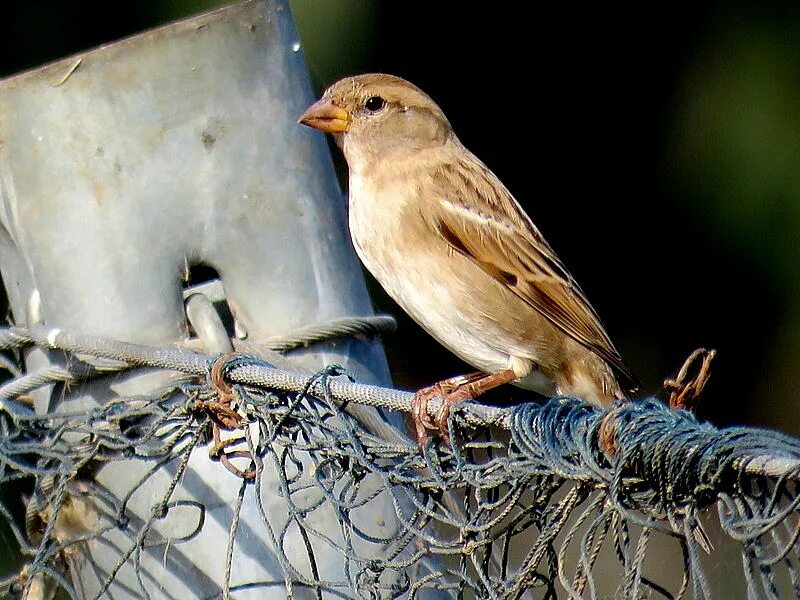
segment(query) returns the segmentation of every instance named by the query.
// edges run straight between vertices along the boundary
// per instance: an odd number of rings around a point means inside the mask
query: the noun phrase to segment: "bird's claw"
[[[430,399],[443,396],[440,384],[438,384],[421,389],[416,392],[412,401],[411,410],[412,419],[415,427],[417,442],[421,453],[429,437],[428,431],[437,431],[438,427],[435,421],[431,419],[428,410],[428,406]]]
[[[440,384],[424,388],[416,392],[412,403],[412,418],[415,424],[417,441],[421,452],[430,436],[429,432],[435,432],[446,444],[450,444],[448,421],[451,411],[451,407],[471,397],[468,387],[459,387],[448,393]],[[428,409],[429,401],[434,398],[439,398],[441,403],[436,413],[435,417],[431,418]]]
[[[516,376],[512,370],[508,369],[492,374],[487,374],[480,372],[475,372],[455,377],[441,381],[431,386],[418,390],[415,394],[411,408],[412,417],[416,430],[417,440],[421,453],[429,437],[429,432],[436,432],[446,444],[450,444],[448,421],[452,406],[468,399],[473,398],[494,387],[514,380]],[[428,402],[435,397],[441,398],[441,404],[435,416],[432,420],[428,411]]]

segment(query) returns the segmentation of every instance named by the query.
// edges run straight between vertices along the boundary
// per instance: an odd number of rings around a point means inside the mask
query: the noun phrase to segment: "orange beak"
[[[349,112],[337,106],[330,100],[326,98],[322,98],[307,109],[300,117],[298,122],[304,125],[329,133],[337,133],[346,132],[350,126],[351,118]]]

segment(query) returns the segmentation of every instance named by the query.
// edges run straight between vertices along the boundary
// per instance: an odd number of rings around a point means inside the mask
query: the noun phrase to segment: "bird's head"
[[[375,159],[381,159],[398,152],[417,152],[429,147],[444,144],[452,134],[450,124],[442,111],[430,97],[408,81],[395,76],[383,74],[367,74],[342,79],[330,86],[324,93],[321,99],[308,108],[299,119],[300,123],[328,133],[332,133],[351,167],[355,161],[368,163]]]

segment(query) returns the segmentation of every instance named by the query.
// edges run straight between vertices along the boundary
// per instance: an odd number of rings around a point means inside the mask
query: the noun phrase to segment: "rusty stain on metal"
[[[107,198],[108,194],[107,186],[99,182],[95,182],[93,185],[93,192],[94,198],[97,204],[102,206]]]

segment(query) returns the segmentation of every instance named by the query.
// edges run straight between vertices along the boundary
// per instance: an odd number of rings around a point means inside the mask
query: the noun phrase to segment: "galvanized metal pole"
[[[254,342],[332,317],[372,314],[363,278],[346,235],[343,204],[323,136],[296,125],[297,116],[314,98],[286,0],[249,1],[165,27],[22,74],[0,82],[0,268],[16,323],[41,321],[71,330],[148,344],[173,344],[189,336],[181,284],[185,269],[201,263],[217,270],[238,329]],[[124,562],[107,592],[115,598],[139,598],[146,592],[157,598],[213,597],[221,591],[225,577],[225,551],[240,481],[197,448],[173,497],[205,506],[204,525],[192,540],[173,543],[197,526],[197,510],[172,508],[157,529],[162,538],[142,540],[141,552]],[[257,509],[253,487],[246,491],[233,558],[232,586],[273,580],[278,585],[239,591],[235,597],[284,597],[284,569],[276,561]],[[150,392],[165,381],[164,373],[135,373],[76,390],[52,390],[35,398],[38,411],[60,411],[90,406],[120,395]],[[76,586],[87,599],[100,592],[132,541],[126,527],[113,527],[72,563]],[[333,362],[345,365],[365,381],[388,382],[383,350],[376,343],[348,340],[317,346],[303,355],[301,363],[314,368]],[[122,498],[152,465],[133,459],[103,467],[96,480],[112,498]],[[177,466],[168,464],[147,480],[128,500],[128,513],[145,520]],[[315,555],[321,579],[342,580],[344,559],[331,551]],[[274,489],[260,497],[276,531],[286,524],[282,500]],[[283,540],[301,571],[310,576],[303,539],[291,529]],[[370,516],[376,536],[391,534],[396,524],[388,498],[381,513]],[[27,355],[28,370],[63,358],[36,350]],[[95,527],[104,519],[100,508],[85,506],[86,527]],[[327,535],[339,536],[332,513],[319,525]],[[316,594],[296,588],[295,597]]]

